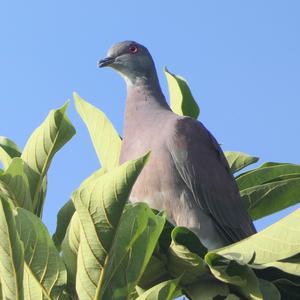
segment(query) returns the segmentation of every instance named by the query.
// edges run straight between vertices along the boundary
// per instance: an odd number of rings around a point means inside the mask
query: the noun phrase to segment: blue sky
[[[110,69],[96,69],[96,61],[105,55],[108,48],[116,42],[128,39],[133,39],[146,45],[155,59],[161,83],[167,95],[166,82],[162,70],[165,65],[173,72],[184,76],[188,81],[201,108],[201,120],[223,145],[223,149],[241,151],[261,157],[261,162],[272,161],[300,163],[299,115],[300,107],[300,34],[299,1],[257,1],[167,1],[84,1],[0,1],[0,70],[1,104],[0,134],[12,138],[22,148],[31,133],[44,119],[50,109],[59,107],[76,91],[84,98],[104,110],[121,134],[126,91],[124,81]],[[85,128],[71,103],[68,113],[77,130],[77,135],[55,158],[49,172],[49,188],[43,219],[52,233],[55,228],[56,216],[59,209],[84,178],[100,167]],[[260,229],[272,223],[292,209],[266,218],[255,224]]]

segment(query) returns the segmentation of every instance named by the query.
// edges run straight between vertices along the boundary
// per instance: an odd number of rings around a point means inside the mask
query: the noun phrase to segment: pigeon
[[[120,163],[142,156],[146,151],[151,151],[150,158],[134,185],[130,195],[130,202],[147,202],[151,208],[165,212],[169,221],[175,225],[186,227],[196,234],[204,246],[209,250],[219,248],[234,243],[256,233],[254,225],[242,202],[236,182],[230,171],[227,161],[217,141],[201,122],[192,118],[175,114],[170,108],[161,89],[153,59],[146,47],[134,41],[125,41],[113,45],[108,51],[107,57],[98,62],[98,67],[110,67],[117,71],[125,80],[127,88],[127,92],[123,138],[120,157]]]

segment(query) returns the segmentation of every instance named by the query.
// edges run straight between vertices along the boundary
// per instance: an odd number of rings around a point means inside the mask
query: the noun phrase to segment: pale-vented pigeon
[[[140,44],[132,41],[126,41],[117,44],[110,48],[107,57],[99,61],[98,67],[109,66],[118,71],[125,79],[127,86],[127,94],[123,142],[121,152],[120,163],[139,157],[147,152],[151,151],[150,159],[140,175],[131,192],[130,201],[135,202],[147,202],[152,208],[165,211],[169,220],[177,226],[185,226],[194,232],[208,249],[214,249],[238,241],[255,233],[255,228],[241,200],[237,186],[219,144],[202,123],[189,117],[180,116],[172,112],[161,90],[153,60],[147,49]]]

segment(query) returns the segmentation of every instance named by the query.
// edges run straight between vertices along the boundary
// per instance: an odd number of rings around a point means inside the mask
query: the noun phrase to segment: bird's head
[[[155,66],[152,58],[147,48],[140,44],[136,42],[132,41],[125,41],[114,45],[108,50],[107,57],[103,59],[98,62],[98,67],[102,68],[103,67],[107,66],[111,67],[119,72],[124,77],[127,82],[132,83],[136,83],[140,79],[144,80],[148,80],[156,76]]]

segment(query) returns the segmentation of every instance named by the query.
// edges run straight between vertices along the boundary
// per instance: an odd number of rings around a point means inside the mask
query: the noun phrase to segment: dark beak
[[[111,64],[115,61],[115,58],[111,57],[107,57],[99,61],[98,62],[97,64],[99,68],[101,68],[107,66]]]

